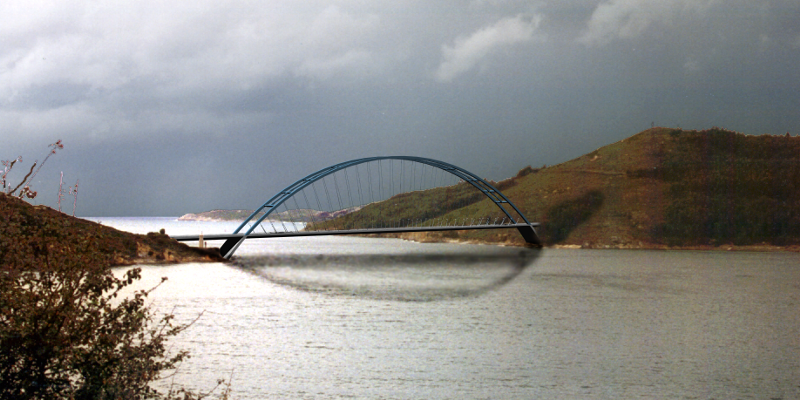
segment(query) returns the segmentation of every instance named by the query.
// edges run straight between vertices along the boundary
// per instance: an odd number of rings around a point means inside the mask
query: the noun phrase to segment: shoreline
[[[716,251],[725,252],[729,251],[746,252],[769,252],[800,253],[800,245],[779,246],[764,243],[755,245],[741,245],[725,244],[716,246],[708,245],[674,246],[641,242],[639,245],[623,244],[566,244],[544,245],[542,249],[613,250],[650,250],[673,251]],[[416,237],[409,235],[393,236],[399,239],[420,243],[448,243],[490,245],[513,247],[532,247],[523,243],[512,241],[492,241],[469,239],[431,237],[426,235],[415,235]]]
[[[639,244],[599,243],[545,245],[541,248],[550,249],[581,249],[604,250],[651,250],[674,251],[726,251],[749,252],[781,252],[800,253],[800,245],[793,245],[781,246],[764,243],[753,245],[736,245],[732,244],[675,246],[645,242],[639,242]],[[490,245],[514,247],[530,247],[523,243],[512,241],[493,241],[470,239],[462,239],[455,237],[439,237],[428,235],[424,232],[416,232],[412,234],[388,235],[357,235],[371,237],[391,237],[418,243],[444,243]],[[242,220],[236,219],[226,219],[207,217],[195,214],[186,214],[178,220],[189,221],[214,222],[236,222]]]
[[[627,245],[597,245],[585,246],[573,244],[545,246],[545,248],[566,249],[614,250],[651,250],[674,251],[718,251],[757,252],[800,252],[800,246],[796,245],[783,246],[771,245],[721,245],[717,246],[705,245],[681,246],[655,245],[655,244],[639,246],[636,247]]]

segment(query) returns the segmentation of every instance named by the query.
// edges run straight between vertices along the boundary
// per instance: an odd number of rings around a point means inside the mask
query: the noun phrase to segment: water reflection
[[[424,302],[460,298],[476,297],[506,285],[519,275],[540,256],[541,249],[503,249],[504,251],[487,253],[467,252],[388,254],[316,254],[287,254],[264,256],[238,257],[232,266],[279,285],[302,291],[368,299],[419,302]]]

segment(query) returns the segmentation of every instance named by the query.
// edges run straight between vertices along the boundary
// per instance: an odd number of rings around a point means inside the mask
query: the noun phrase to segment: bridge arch
[[[528,243],[540,245],[540,241],[533,227],[539,225],[530,222],[518,208],[497,188],[477,175],[462,168],[449,163],[428,158],[409,156],[381,156],[356,159],[344,162],[319,170],[300,179],[277,193],[249,215],[236,229],[233,234],[238,236],[227,239],[219,251],[226,258],[230,258],[242,242],[248,237],[253,235],[254,230],[278,210],[282,205],[288,210],[287,201],[294,198],[298,193],[331,175],[365,164],[384,161],[398,161],[415,163],[427,166],[451,175],[468,184],[494,203],[504,216],[503,225],[508,218],[508,227],[516,227]],[[491,227],[487,220],[485,228]],[[464,225],[463,229],[471,229]],[[326,185],[325,190],[327,195],[328,190]],[[359,194],[361,189],[359,182]],[[337,196],[340,196],[337,188]]]

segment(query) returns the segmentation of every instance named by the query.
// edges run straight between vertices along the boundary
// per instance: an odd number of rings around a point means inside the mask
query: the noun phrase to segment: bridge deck
[[[394,227],[363,229],[341,230],[309,231],[280,232],[274,233],[252,233],[246,238],[268,238],[312,236],[335,235],[366,234],[411,232],[438,231],[489,229],[529,228],[538,227],[539,223],[524,224],[526,223],[519,223],[517,224],[489,225],[445,226],[409,227]],[[244,233],[229,234],[203,234],[203,240],[224,240],[244,237]],[[172,236],[172,238],[178,241],[199,241],[199,235],[184,235],[180,236]]]

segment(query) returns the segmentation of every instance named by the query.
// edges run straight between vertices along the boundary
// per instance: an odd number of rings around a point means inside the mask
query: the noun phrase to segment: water
[[[183,364],[174,382],[206,390],[219,378],[232,378],[233,398],[336,399],[340,398],[429,399],[549,398],[594,399],[639,398],[668,399],[800,399],[800,255],[789,253],[754,253],[677,251],[551,250],[537,251],[514,248],[445,244],[419,244],[390,239],[329,237],[251,241],[239,248],[240,264],[192,264],[143,267],[144,288],[166,276],[170,279],[154,293],[154,307],[175,313],[183,322],[202,316],[175,340],[175,347],[189,350],[193,357]],[[181,235],[181,221],[149,220],[136,222]],[[205,233],[225,232],[226,224],[202,223]],[[102,222],[124,228],[129,222],[106,220]]]

